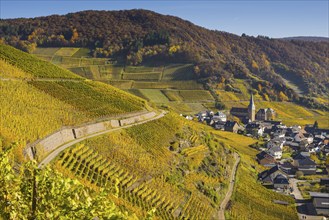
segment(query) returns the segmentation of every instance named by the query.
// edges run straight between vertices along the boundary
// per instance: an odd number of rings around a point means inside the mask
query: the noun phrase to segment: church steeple
[[[248,111],[249,119],[252,121],[256,120],[255,119],[255,112],[256,108],[254,103],[253,94],[251,93],[250,101],[248,107]]]

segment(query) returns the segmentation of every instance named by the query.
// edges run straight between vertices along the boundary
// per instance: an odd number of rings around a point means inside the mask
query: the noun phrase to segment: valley
[[[84,11],[66,14],[31,18],[0,19],[0,191],[0,220],[15,219],[75,219],[216,220],[287,220],[302,219],[302,215],[307,214],[309,218],[326,216],[327,209],[305,210],[304,203],[314,207],[328,194],[329,112],[328,42],[316,37],[276,38],[232,34],[222,31],[207,29],[177,17],[140,9],[114,11]]]

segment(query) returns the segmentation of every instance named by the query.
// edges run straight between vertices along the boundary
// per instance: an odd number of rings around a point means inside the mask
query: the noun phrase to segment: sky
[[[262,35],[274,38],[297,36],[316,36],[329,37],[329,0],[256,0],[252,1],[246,0],[220,0],[202,1],[194,0],[190,1],[186,0],[122,0],[118,1],[108,0],[36,0],[32,1],[28,0],[0,0],[0,17],[3,19],[7,18],[30,17],[44,16],[54,14],[65,14],[85,10],[111,10],[138,9],[148,9],[163,14],[177,16],[200,26],[210,29],[224,31],[240,35],[243,33],[255,36]]]

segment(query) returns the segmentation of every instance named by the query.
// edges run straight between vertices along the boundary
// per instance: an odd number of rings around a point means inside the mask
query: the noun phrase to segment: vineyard
[[[75,73],[80,76],[93,80],[99,81],[110,84],[118,88],[123,89],[139,97],[160,105],[165,104],[170,106],[175,110],[187,113],[196,113],[197,111],[206,109],[205,103],[214,102],[214,99],[210,93],[204,90],[203,85],[195,80],[194,67],[192,64],[181,63],[153,64],[153,63],[137,66],[133,66],[125,65],[122,60],[114,60],[110,58],[92,58],[89,48],[38,48],[33,53],[43,59],[65,68]]]
[[[216,209],[219,205],[220,200],[226,189],[225,177],[231,168],[229,161],[233,158],[230,152],[225,152],[224,147],[217,141],[213,143],[211,134],[203,134],[189,123],[187,124],[174,114],[169,114],[158,120],[135,126],[119,131],[84,141],[62,153],[53,165],[64,174],[77,177],[80,181],[91,187],[104,187],[110,189],[113,194],[117,193],[119,199],[125,207],[139,207],[142,211],[141,215],[145,216],[147,211],[156,208],[155,215],[161,219],[211,219],[216,213]],[[211,170],[205,170],[203,166],[208,166],[209,161],[219,167],[226,167],[214,176]],[[174,151],[170,150],[170,146],[178,146]]]
[[[42,61],[30,55],[5,45],[0,45],[1,55],[0,63],[1,67],[0,77],[7,78],[11,80],[1,80],[0,85],[1,91],[0,95],[1,101],[1,108],[0,115],[1,119],[0,134],[5,142],[16,142],[15,155],[19,161],[23,160],[22,150],[26,145],[46,136],[63,127],[77,125],[107,117],[112,117],[120,114],[139,111],[147,108],[144,100],[106,84],[81,79],[77,80],[73,80],[69,79],[65,80],[62,78],[79,77],[74,74],[49,63]],[[47,75],[42,75],[48,79],[35,79],[45,67],[48,71]],[[55,71],[56,75],[52,74],[48,74],[50,71]],[[40,71],[36,75],[35,71]]]
[[[32,55],[28,55],[28,54],[14,48],[6,45],[0,44],[0,59],[4,60],[10,64],[17,67],[27,73],[35,77],[48,78],[62,78],[79,79],[83,79],[78,76],[67,70],[59,68],[55,65],[48,63],[50,62],[43,61]]]
[[[30,81],[29,84],[42,91],[72,106],[76,109],[80,111],[86,112],[86,114],[93,118],[104,117],[110,115],[120,114],[121,113],[137,111],[142,109],[144,105],[143,100],[138,100],[140,99],[134,97],[129,94],[112,87],[111,86],[90,81],[79,82],[63,81]]]

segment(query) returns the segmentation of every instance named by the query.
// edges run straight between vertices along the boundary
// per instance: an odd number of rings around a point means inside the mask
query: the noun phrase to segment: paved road
[[[298,180],[294,178],[291,178],[290,180],[290,184],[293,189],[293,192],[292,192],[294,196],[297,208],[298,216],[300,220],[323,220],[323,217],[321,216],[317,216],[316,217],[314,208],[311,202],[307,200],[304,199],[300,191],[297,186],[297,183],[300,182],[307,182],[304,180]]]
[[[61,146],[50,153],[47,157],[42,160],[38,166],[40,168],[47,165],[48,164],[59,154],[64,150],[73,145],[82,141],[90,138],[108,133],[122,129],[127,128],[145,123],[162,118],[166,113],[167,112],[163,112],[157,116],[153,118],[149,119],[139,122],[132,124],[111,129],[97,133],[86,136],[81,138],[75,139],[75,140]]]
[[[218,212],[218,219],[221,220],[225,220],[225,214],[224,216],[225,210],[225,209],[228,203],[231,198],[232,193],[234,188],[235,180],[236,173],[237,167],[240,161],[240,156],[236,153],[234,153],[235,160],[236,160],[234,165],[230,176],[230,180],[229,187],[224,199],[221,204],[220,206],[220,210]]]

